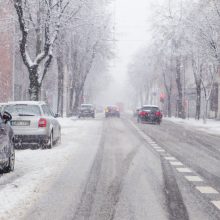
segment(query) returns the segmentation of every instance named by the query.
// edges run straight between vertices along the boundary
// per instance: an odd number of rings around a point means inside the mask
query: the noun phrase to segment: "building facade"
[[[13,27],[13,20],[11,16],[12,14],[12,10],[11,6],[8,1],[2,1],[0,0],[0,102],[5,102],[10,100],[13,99],[13,63],[14,61],[13,56],[14,58],[13,51],[14,51],[13,46],[13,36],[14,32]]]

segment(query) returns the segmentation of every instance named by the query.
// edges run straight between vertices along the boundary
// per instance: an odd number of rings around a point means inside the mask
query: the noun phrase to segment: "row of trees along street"
[[[139,51],[129,67],[129,74],[136,96],[136,104],[141,104],[145,102],[151,102],[152,96],[152,92],[164,93],[165,97],[163,105],[165,112],[169,117],[173,115],[184,118],[190,113],[187,107],[190,103],[194,103],[195,107],[192,114],[198,121],[202,116],[205,123],[209,112],[214,112],[214,117],[219,117],[218,112],[218,91],[220,59],[220,2],[216,0],[168,0],[159,8],[155,9],[155,17],[152,29],[153,36],[148,47]],[[139,77],[134,77],[136,73]]]
[[[13,5],[15,13],[14,18],[18,37],[15,40],[15,50],[18,49],[19,53],[16,53],[17,59],[22,61],[22,65],[27,67],[21,71],[26,71],[28,75],[28,99],[37,101],[38,100],[47,99],[48,90],[52,90],[52,98],[57,97],[56,103],[57,111],[63,115],[64,108],[69,115],[76,111],[85,94],[88,80],[91,85],[89,90],[90,96],[99,89],[99,85],[96,81],[102,78],[104,81],[107,76],[107,62],[112,56],[110,41],[106,40],[110,37],[111,31],[111,17],[108,8],[109,0],[36,0],[11,0],[7,3]],[[21,76],[14,76],[19,80],[26,80]]]

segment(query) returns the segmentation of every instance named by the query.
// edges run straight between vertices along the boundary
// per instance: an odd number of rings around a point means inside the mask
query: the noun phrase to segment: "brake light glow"
[[[147,112],[143,111],[142,111],[138,114],[141,116],[147,116],[149,114]]]
[[[40,120],[39,118],[38,127],[46,127],[47,125],[47,120],[43,118],[41,118]]]
[[[161,116],[161,112],[159,111],[154,114],[159,117]]]

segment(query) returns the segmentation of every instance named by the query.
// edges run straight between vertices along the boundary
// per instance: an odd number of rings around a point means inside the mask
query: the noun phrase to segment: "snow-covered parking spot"
[[[206,132],[210,134],[220,135],[220,121],[208,119],[206,124],[203,123],[203,120],[199,120],[199,121],[192,118],[186,119],[182,119],[173,117],[171,118],[164,118],[164,120],[170,121],[177,124],[182,125],[182,126],[192,128],[201,131]]]
[[[72,160],[82,146],[87,142],[98,143],[100,137],[102,126],[101,120],[86,121],[74,120],[65,118],[60,120],[62,127],[62,143],[50,150],[22,150],[16,151],[16,158],[15,171],[12,173],[4,175],[0,177],[0,219],[19,219],[19,217],[23,216],[25,211],[38,199],[43,192],[45,192],[50,185],[68,163],[71,159]]]

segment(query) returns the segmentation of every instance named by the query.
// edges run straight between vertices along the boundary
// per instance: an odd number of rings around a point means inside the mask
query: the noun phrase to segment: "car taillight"
[[[46,127],[47,125],[47,120],[43,118],[41,118],[40,120],[39,118],[38,127]]]
[[[147,112],[143,111],[138,114],[141,116],[147,116],[149,114]]]
[[[155,115],[159,117],[161,116],[161,112],[156,112]]]

